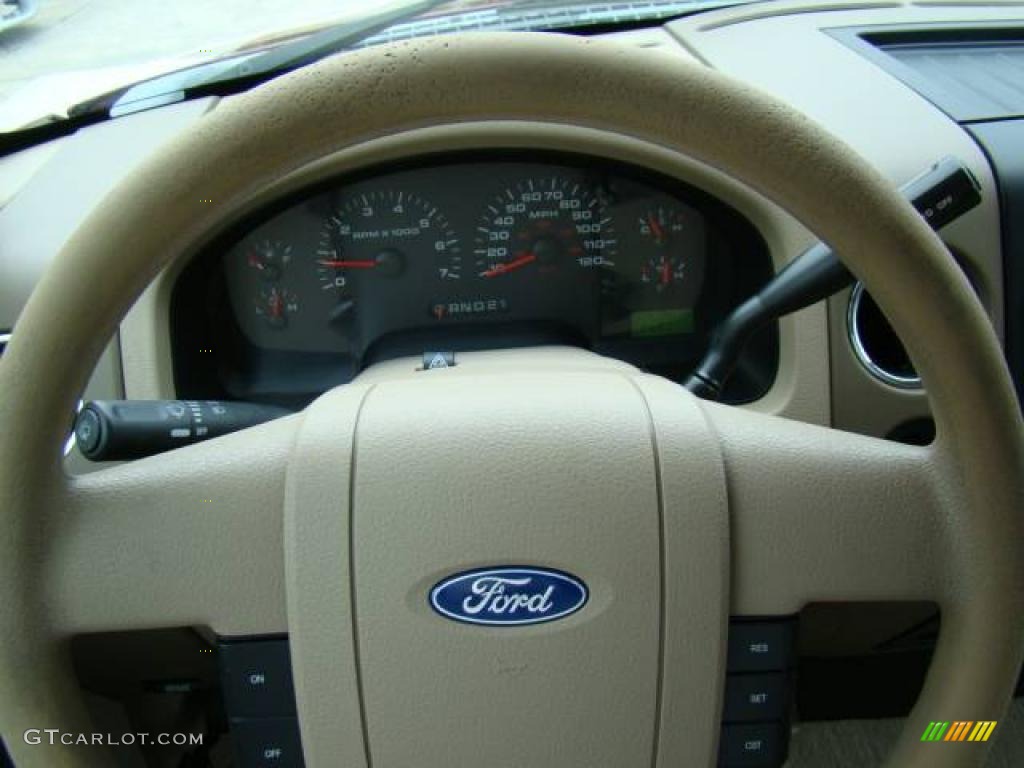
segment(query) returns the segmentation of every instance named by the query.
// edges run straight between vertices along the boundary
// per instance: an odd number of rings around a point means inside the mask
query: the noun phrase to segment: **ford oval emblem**
[[[433,587],[429,596],[431,606],[440,614],[455,621],[481,625],[502,626],[521,626],[548,622],[569,616],[582,608],[588,599],[588,589],[582,581],[564,572],[538,567],[491,567],[457,573],[443,580]]]

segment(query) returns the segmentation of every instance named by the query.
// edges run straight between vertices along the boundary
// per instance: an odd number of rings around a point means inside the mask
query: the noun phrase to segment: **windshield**
[[[33,0],[28,5],[30,15],[21,23],[0,29],[0,103],[22,92],[29,84],[37,91],[55,90],[70,94],[89,86],[94,93],[119,84],[224,55],[242,47],[274,42],[283,35],[299,34],[389,5],[403,5],[372,0],[304,0],[295,3],[276,0]],[[1,0],[1,8],[11,0]],[[445,5],[471,5],[463,2]]]
[[[8,131],[66,117],[69,109],[80,102],[148,79],[248,51],[265,49],[330,28],[357,22],[365,17],[393,11],[395,21],[354,37],[363,45],[398,38],[477,29],[562,29],[597,24],[655,21],[707,6],[727,4],[721,0],[691,0],[652,2],[599,2],[580,0],[439,0],[433,4],[408,0],[303,0],[294,3],[281,0],[0,0],[0,131]]]

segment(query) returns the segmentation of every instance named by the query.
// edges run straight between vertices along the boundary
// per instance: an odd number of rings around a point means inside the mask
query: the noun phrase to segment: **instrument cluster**
[[[171,303],[178,390],[256,399],[300,402],[350,378],[374,360],[432,350],[453,351],[546,343],[577,344],[669,375],[682,376],[699,355],[716,320],[771,276],[771,263],[762,238],[738,212],[701,191],[648,171],[589,156],[508,153],[437,158],[338,180],[282,202],[232,230],[182,273]],[[754,344],[754,355],[770,385],[775,353],[774,337]],[[217,350],[216,365],[189,372],[195,348]]]

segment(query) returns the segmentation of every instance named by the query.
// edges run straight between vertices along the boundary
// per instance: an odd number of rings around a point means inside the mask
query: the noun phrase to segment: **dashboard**
[[[380,361],[409,357],[449,350],[468,372],[474,360],[463,351],[544,344],[572,345],[607,355],[679,381],[691,371],[721,318],[815,240],[812,234],[785,212],[698,163],[672,165],[652,149],[638,156],[579,132],[538,149],[509,150],[525,141],[494,141],[494,149],[468,151],[453,141],[408,160],[372,166],[309,186],[217,231],[198,251],[189,250],[144,293],[113,336],[83,396],[87,399],[216,399],[260,402],[299,408]],[[1024,255],[1013,196],[1022,186],[1021,117],[961,124],[880,63],[884,54],[852,46],[867,30],[972,29],[982,24],[1020,29],[1020,7],[942,4],[827,2],[823,4],[754,4],[682,18],[663,27],[608,34],[626,45],[657,49],[721,71],[779,98],[848,144],[897,186],[946,154],[966,162],[983,185],[983,204],[941,234],[972,279],[1008,349],[1024,350]],[[0,159],[0,336],[11,329],[41,273],[67,251],[75,232],[115,185],[182,132],[201,129],[206,114],[231,106],[232,98],[206,97],[130,115]],[[781,321],[752,341],[724,399],[785,417],[881,437],[931,416],[924,388],[894,388],[869,372],[850,341],[850,290]],[[856,617],[849,625],[856,631],[807,633],[818,657],[877,648],[896,633]],[[73,449],[66,462],[74,474],[96,469]],[[1018,385],[1024,381],[1024,351],[1018,351]],[[851,751],[848,765],[871,762]],[[850,716],[880,716],[873,708]]]
[[[681,380],[702,352],[717,318],[815,241],[812,233],[776,206],[710,168],[671,153],[551,125],[541,138],[513,126],[493,140],[458,141],[448,134],[372,159],[357,174],[346,173],[278,201],[242,221],[213,224],[209,241],[183,249],[122,321],[84,392],[85,399],[247,399],[298,407],[382,359],[403,355],[435,350],[459,351],[566,341]],[[1012,249],[1012,209],[1003,198],[1013,168],[982,150],[976,135],[1023,124],[1020,119],[962,125],[882,64],[886,50],[852,46],[850,34],[870,43],[871,30],[956,30],[1019,26],[1020,9],[1007,6],[898,3],[884,6],[830,1],[824,4],[752,4],[702,13],[657,27],[616,31],[599,36],[692,61],[725,73],[777,97],[843,140],[898,187],[946,154],[964,161],[983,185],[982,205],[941,233],[977,287],[993,323],[1010,348],[1024,337],[1013,325],[1020,312]],[[613,334],[613,296],[593,287],[593,279],[613,276],[628,287],[639,264],[627,250],[638,221],[620,218],[621,207],[608,200],[618,250],[616,267],[579,268],[575,283],[542,275],[536,261],[489,280],[475,277],[477,225],[495,195],[523,179],[551,176],[555,169],[597,185],[600,176],[641,187],[664,205],[676,200],[703,217],[704,276],[692,307],[693,333]],[[11,331],[36,282],[112,188],[178,135],[201,128],[207,115],[231,107],[236,97],[209,95],[82,128],[73,135],[0,157],[0,332]],[[864,366],[850,340],[851,291],[784,319],[750,347],[727,398],[765,412],[881,437],[931,414],[925,390],[889,387]],[[347,338],[327,315],[341,298],[322,288],[316,251],[327,220],[326,203],[360,190],[400,190],[412,183],[458,236],[463,275],[445,282],[434,254],[410,251],[404,275],[384,279],[378,267],[350,271],[358,319]],[[289,262],[276,286],[299,301],[283,328],[272,328],[256,314],[256,300],[272,298],[275,281],[254,280],[257,267],[238,268],[246,248],[265,241],[290,246]],[[507,311],[437,322],[427,312],[435,298],[470,299],[493,288],[507,300]],[[645,310],[687,307],[648,294]],[[73,450],[68,460],[76,473],[96,468]],[[638,316],[664,330],[671,315]],[[583,309],[576,294],[588,292],[589,309]]]
[[[171,309],[176,388],[190,398],[226,397],[300,406],[331,386],[346,382],[369,364],[398,356],[442,353],[550,343],[582,346],[680,380],[694,367],[718,322],[773,274],[768,248],[753,225],[732,208],[707,193],[642,168],[588,156],[531,152],[441,156],[335,180],[282,201],[235,227],[186,267],[174,288]],[[727,397],[733,401],[753,400],[770,387],[778,360],[777,334],[771,329],[754,340]]]

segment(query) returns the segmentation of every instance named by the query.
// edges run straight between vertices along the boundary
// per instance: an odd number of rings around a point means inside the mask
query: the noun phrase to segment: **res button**
[[[788,621],[732,621],[729,628],[728,653],[727,668],[729,672],[748,672],[781,671],[791,666],[794,641],[794,624]]]

